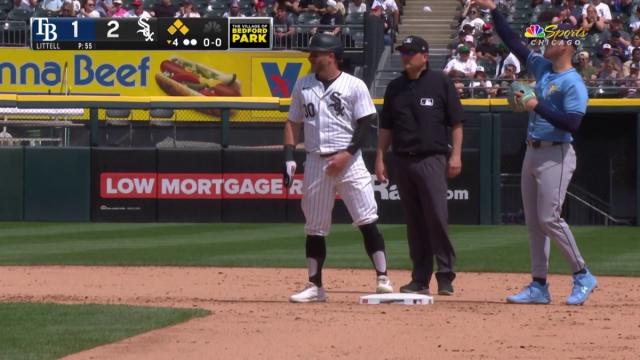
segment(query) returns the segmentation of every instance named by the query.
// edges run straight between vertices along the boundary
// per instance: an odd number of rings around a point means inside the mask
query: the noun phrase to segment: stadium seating
[[[108,145],[118,145],[122,143],[123,138],[112,138],[112,131],[108,127],[122,127],[127,126],[129,127],[128,136],[128,141],[129,147],[132,143],[133,131],[133,126],[131,121],[132,115],[131,109],[106,109],[105,113],[106,127],[106,141]]]
[[[149,112],[149,123],[152,127],[150,132],[151,140],[152,144],[156,144],[155,133],[153,127],[161,128],[172,127],[173,131],[173,142],[174,148],[176,145],[177,135],[176,116],[176,112],[172,109],[151,109]]]

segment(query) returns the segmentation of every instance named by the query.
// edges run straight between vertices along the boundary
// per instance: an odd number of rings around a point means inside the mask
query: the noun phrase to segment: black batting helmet
[[[343,46],[340,38],[329,34],[319,33],[312,37],[310,42],[307,51],[331,52],[335,53],[336,57],[341,57],[343,50]]]

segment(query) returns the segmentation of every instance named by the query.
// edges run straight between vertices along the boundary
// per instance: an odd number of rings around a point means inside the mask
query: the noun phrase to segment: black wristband
[[[285,144],[284,147],[284,152],[285,162],[288,161],[294,161],[294,154],[295,146],[291,144]]]

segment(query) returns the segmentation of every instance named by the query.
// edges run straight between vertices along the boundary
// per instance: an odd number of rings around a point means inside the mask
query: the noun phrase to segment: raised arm
[[[529,55],[530,51],[520,40],[519,36],[511,30],[507,21],[496,9],[496,5],[494,0],[472,0],[472,4],[475,4],[481,8],[490,10],[494,26],[498,35],[507,46],[518,58],[522,63],[526,63]]]

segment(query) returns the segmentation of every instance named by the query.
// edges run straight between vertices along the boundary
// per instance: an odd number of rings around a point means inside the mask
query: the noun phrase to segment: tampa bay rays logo
[[[332,102],[329,106],[333,108],[337,116],[344,116],[345,112],[344,114],[345,109],[343,105],[340,97],[341,93],[337,92],[333,92],[330,96],[330,98]]]

